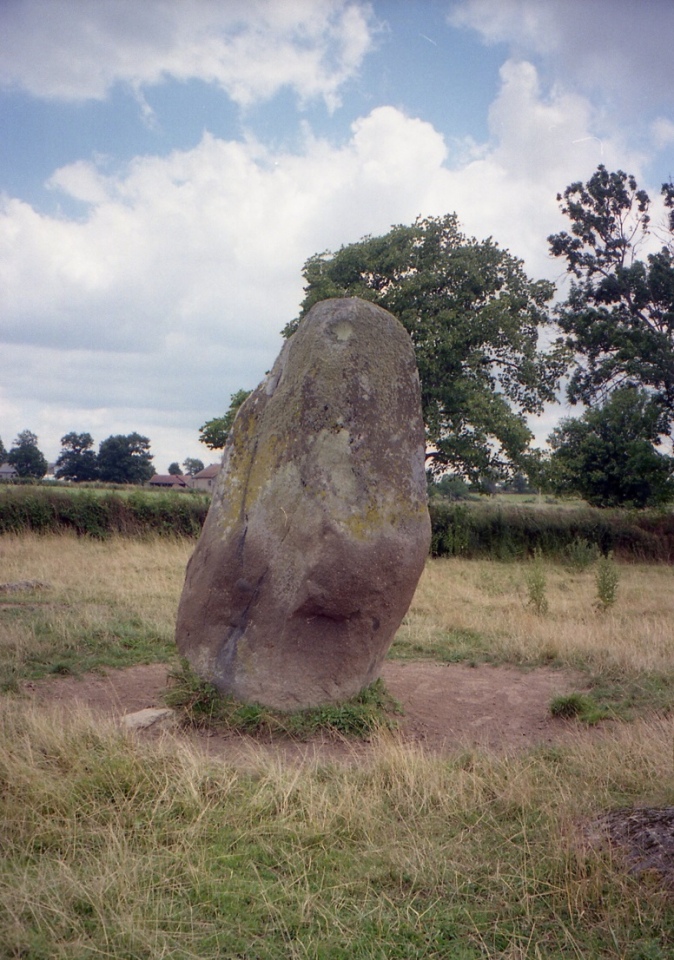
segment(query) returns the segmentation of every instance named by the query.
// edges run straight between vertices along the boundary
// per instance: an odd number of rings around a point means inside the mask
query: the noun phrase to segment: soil
[[[401,740],[421,745],[426,752],[442,755],[473,747],[509,752],[543,744],[557,743],[577,734],[577,725],[551,716],[548,708],[553,697],[584,689],[584,677],[569,671],[541,668],[526,671],[507,666],[448,664],[426,661],[401,662],[386,661],[381,674],[389,691],[402,705],[404,713],[398,720]],[[26,684],[24,690],[38,704],[82,705],[97,715],[115,719],[151,707],[162,707],[169,674],[165,664],[153,664],[80,677],[56,677]],[[354,743],[318,736],[302,742],[283,740],[266,741],[242,735],[203,729],[180,734],[213,755],[238,761],[261,751],[290,757],[336,760],[360,760],[370,749],[367,743]],[[152,728],[139,735],[154,735]]]

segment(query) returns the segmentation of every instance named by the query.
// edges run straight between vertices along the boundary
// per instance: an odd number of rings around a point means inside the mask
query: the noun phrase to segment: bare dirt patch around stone
[[[402,705],[404,713],[399,719],[399,731],[402,742],[417,744],[430,754],[447,755],[472,747],[511,752],[539,745],[559,743],[578,733],[576,724],[551,717],[549,707],[553,697],[582,689],[585,678],[570,671],[539,668],[526,671],[506,666],[447,664],[426,661],[404,662],[388,661],[381,672],[389,691]],[[55,677],[24,685],[24,692],[37,704],[57,704],[71,710],[78,705],[101,717],[117,719],[145,708],[163,706],[162,695],[168,683],[168,667],[164,664],[153,664],[81,677]],[[319,736],[301,742],[281,740],[266,742],[256,738],[209,729],[184,731],[181,735],[211,755],[238,761],[261,751],[280,757],[333,761],[363,758],[371,748],[367,743],[342,742]],[[138,735],[153,735],[150,730]]]

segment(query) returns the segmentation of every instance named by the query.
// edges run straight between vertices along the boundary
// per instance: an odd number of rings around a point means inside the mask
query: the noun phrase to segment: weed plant
[[[368,738],[377,731],[394,729],[397,725],[394,715],[402,713],[402,707],[387,691],[383,681],[379,679],[352,698],[342,703],[288,712],[274,710],[258,704],[242,703],[231,697],[220,695],[216,689],[196,676],[185,659],[169,673],[170,685],[164,696],[167,705],[179,710],[183,725],[189,726],[218,728],[265,738],[286,737],[305,739],[319,732],[329,736],[352,738]]]
[[[598,606],[601,610],[606,611],[614,605],[617,599],[617,593],[619,582],[619,573],[611,553],[606,557],[602,557],[597,564],[595,579],[597,591],[597,602]]]
[[[534,560],[529,565],[525,574],[525,578],[528,594],[528,605],[533,608],[537,615],[542,616],[548,613],[549,606],[546,594],[547,581],[542,556],[539,548],[535,553]]]
[[[582,537],[575,537],[565,550],[564,559],[570,568],[577,572],[583,572],[596,563],[599,558],[600,554],[599,548],[593,543]]]

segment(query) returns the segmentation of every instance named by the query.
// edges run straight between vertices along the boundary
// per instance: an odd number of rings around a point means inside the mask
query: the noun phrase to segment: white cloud
[[[0,7],[0,85],[20,88],[38,97],[68,100],[103,99],[114,84],[121,81],[139,90],[170,77],[178,80],[199,79],[219,86],[242,107],[269,98],[285,86],[294,89],[302,101],[322,97],[331,109],[339,103],[339,88],[356,73],[372,43],[373,18],[369,6],[347,0],[245,0],[189,0],[97,0],[85,3],[74,0],[5,0]]]
[[[449,19],[451,24],[476,29],[486,43],[508,43],[514,56],[523,57],[542,55],[552,80],[564,85],[567,89],[600,90],[608,106],[605,121],[616,128],[627,121],[622,111],[639,113],[650,110],[658,101],[674,110],[674,59],[671,55],[671,40],[674,33],[674,4],[667,0],[649,0],[648,4],[635,0],[573,0],[456,0],[450,7]]]
[[[658,117],[653,123],[651,129],[654,143],[659,150],[668,146],[674,142],[674,122],[664,117]]]
[[[491,235],[501,244],[523,259],[530,274],[557,280],[564,271],[560,263],[549,258],[546,237],[564,226],[555,196],[571,182],[589,177],[600,162],[612,166],[626,165],[638,175],[642,160],[639,154],[628,148],[619,136],[600,139],[594,135],[594,115],[588,99],[555,88],[547,97],[541,90],[536,69],[528,62],[510,60],[501,67],[501,88],[489,111],[490,145],[472,159],[430,184],[433,207],[439,207],[444,196],[449,209],[457,209],[467,231],[479,238]]]
[[[51,187],[83,203],[81,218],[47,217],[20,200],[7,199],[0,210],[0,290],[4,343],[0,352],[0,406],[5,444],[26,426],[53,445],[44,452],[56,456],[59,437],[70,430],[89,430],[98,442],[110,433],[138,431],[151,437],[159,465],[191,455],[207,459],[196,440],[202,421],[223,412],[236,388],[254,386],[270,366],[280,346],[279,330],[295,316],[302,297],[301,264],[314,252],[333,249],[416,217],[457,211],[467,233],[483,238],[489,234],[524,260],[531,276],[557,276],[563,269],[548,259],[546,236],[563,225],[554,196],[570,182],[590,175],[600,159],[634,169],[637,159],[617,140],[595,141],[592,112],[584,99],[557,91],[544,97],[532,65],[511,61],[503,67],[501,91],[490,112],[491,141],[451,168],[444,138],[432,125],[386,105],[355,121],[348,143],[336,146],[305,131],[304,145],[295,152],[273,153],[251,137],[229,142],[206,134],[195,148],[161,157],[141,157],[113,177],[92,163],[76,162],[53,173]]]

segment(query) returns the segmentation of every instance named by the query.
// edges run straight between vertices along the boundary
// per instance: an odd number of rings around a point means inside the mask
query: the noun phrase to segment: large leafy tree
[[[204,463],[200,459],[187,457],[183,464],[185,472],[188,476],[194,476],[204,469]]]
[[[632,387],[622,387],[615,390],[602,406],[588,409],[581,418],[564,419],[550,436],[549,441],[552,451],[547,470],[552,487],[558,492],[579,495],[595,506],[604,507],[627,506],[640,508],[662,504],[674,499],[673,460],[656,449],[662,429],[662,413],[656,402],[643,390]]]
[[[454,214],[436,218],[418,219],[410,226],[395,226],[385,236],[364,238],[337,251],[313,255],[304,266],[305,294],[299,319],[285,328],[284,335],[291,335],[311,307],[320,300],[333,297],[356,296],[376,302],[394,314],[411,334],[419,370],[431,468],[438,473],[449,466],[474,480],[502,476],[521,465],[531,436],[525,414],[540,412],[543,402],[555,400],[555,389],[567,361],[558,348],[545,355],[538,348],[539,330],[549,322],[546,306],[554,291],[550,282],[529,280],[520,261],[490,239],[480,242],[464,237]]]
[[[98,469],[97,456],[93,449],[93,437],[88,433],[82,433],[70,432],[61,438],[62,451],[56,462],[56,477],[77,482],[94,481],[98,475]]]
[[[651,200],[645,190],[639,189],[634,177],[621,171],[609,172],[602,164],[586,183],[574,182],[558,198],[563,213],[570,219],[571,229],[548,237],[552,255],[565,259],[571,282],[568,297],[557,309],[557,318],[568,346],[579,359],[568,385],[569,401],[592,405],[603,402],[616,387],[631,385],[645,387],[664,416],[663,429],[670,433],[674,422],[674,184],[663,184],[662,193],[668,213],[666,224],[655,230],[650,217]],[[662,244],[659,250],[639,259],[649,233]]]
[[[98,458],[99,477],[102,481],[124,484],[139,484],[147,481],[153,476],[154,470],[151,462],[153,458],[149,451],[150,447],[150,440],[135,432],[129,435],[119,435],[111,436],[100,443]]]
[[[206,422],[200,429],[200,442],[212,449],[223,449],[239,408],[248,397],[251,391],[240,389],[230,397],[230,407],[222,417],[218,417]]]
[[[47,460],[39,449],[37,436],[29,430],[25,430],[19,433],[7,457],[7,461],[14,467],[20,477],[27,478],[41,479],[47,473],[48,465]]]
[[[1,438],[0,439],[0,464],[5,463],[7,456],[7,452],[5,448]]]

